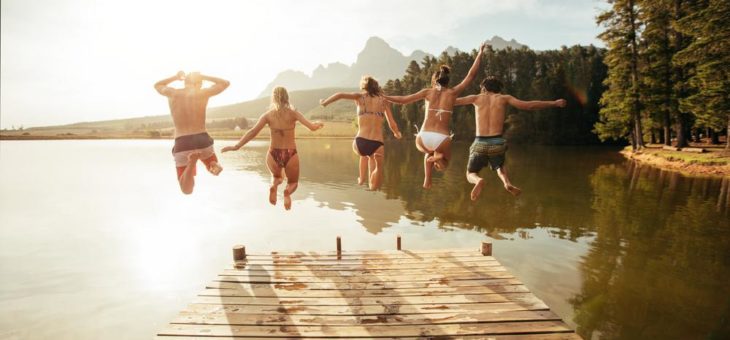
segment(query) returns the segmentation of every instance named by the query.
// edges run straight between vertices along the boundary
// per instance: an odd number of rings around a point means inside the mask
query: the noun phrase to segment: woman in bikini
[[[449,125],[451,115],[456,98],[475,78],[486,44],[482,44],[472,66],[463,81],[452,88],[448,88],[450,68],[443,64],[432,76],[432,87],[425,89],[413,94],[404,96],[384,96],[387,100],[399,104],[408,104],[421,99],[425,100],[425,119],[416,138],[416,145],[419,151],[424,153],[424,165],[425,175],[423,187],[428,190],[431,186],[432,168],[434,167],[438,170],[445,170],[451,156],[451,139]]]
[[[277,197],[277,189],[279,184],[283,183],[282,171],[286,175],[287,183],[284,193],[284,206],[288,211],[291,207],[291,194],[298,188],[299,168],[299,158],[297,154],[294,129],[298,121],[312,131],[320,129],[325,125],[319,122],[311,122],[289,104],[289,98],[286,89],[282,87],[275,87],[272,92],[270,109],[260,117],[256,125],[252,128],[233,146],[223,147],[222,152],[238,150],[258,135],[265,125],[268,125],[271,131],[270,136],[270,145],[266,160],[267,166],[272,175],[272,184],[270,188],[269,200],[272,205],[276,205]]]
[[[363,76],[360,83],[361,93],[336,93],[325,100],[320,100],[320,104],[324,106],[341,99],[347,99],[355,101],[357,108],[358,131],[353,144],[353,149],[359,156],[359,171],[358,184],[362,185],[368,177],[370,190],[376,190],[381,186],[383,175],[384,147],[383,138],[383,120],[385,119],[394,136],[400,140],[401,134],[396,123],[392,117],[391,104],[385,101],[382,96],[382,91],[377,81],[370,76]]]

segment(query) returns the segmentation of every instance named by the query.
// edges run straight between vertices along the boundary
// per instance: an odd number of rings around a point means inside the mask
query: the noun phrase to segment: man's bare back
[[[553,107],[565,107],[566,101],[562,99],[551,101],[522,101],[510,95],[499,93],[502,86],[501,82],[493,77],[487,77],[481,84],[482,93],[474,95],[458,98],[454,105],[466,105],[471,104],[475,106],[476,132],[476,138],[470,149],[466,176],[468,181],[474,185],[471,195],[471,200],[475,200],[479,197],[485,181],[478,174],[481,169],[488,165],[492,170],[496,170],[498,176],[502,181],[506,190],[516,196],[522,193],[520,189],[511,184],[504,165],[507,148],[506,139],[502,137],[504,131],[505,109],[509,105],[520,110],[536,110]]]

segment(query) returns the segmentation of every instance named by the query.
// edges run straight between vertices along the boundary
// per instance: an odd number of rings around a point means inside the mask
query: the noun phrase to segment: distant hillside
[[[266,87],[259,95],[259,97],[268,97],[275,86],[283,86],[291,90],[299,90],[329,87],[348,87],[357,86],[362,75],[367,74],[371,75],[383,83],[390,79],[401,78],[410,61],[414,60],[421,62],[424,57],[431,55],[417,49],[408,57],[393,48],[385,41],[378,37],[372,37],[367,40],[364,48],[358,55],[356,62],[349,66],[338,62],[329,64],[325,66],[319,65],[312,73],[311,77],[303,72],[294,70],[287,70],[280,73]],[[507,41],[496,35],[487,41],[495,49],[503,49],[508,47],[518,49],[524,46],[513,39]],[[458,49],[450,46],[444,51],[453,56]]]

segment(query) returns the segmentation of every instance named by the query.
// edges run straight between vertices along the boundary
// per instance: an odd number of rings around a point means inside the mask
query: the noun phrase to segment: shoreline
[[[712,177],[730,177],[730,154],[720,151],[712,151],[704,153],[695,154],[687,152],[677,151],[670,151],[655,147],[649,147],[639,152],[634,152],[628,147],[618,152],[628,160],[632,160],[642,165],[652,166],[664,170],[679,172],[685,175]]]

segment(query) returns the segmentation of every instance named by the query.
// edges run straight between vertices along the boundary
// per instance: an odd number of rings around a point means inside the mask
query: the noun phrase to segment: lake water
[[[609,148],[512,146],[507,157],[513,183],[523,189],[523,195],[515,199],[501,188],[495,175],[483,170],[488,182],[478,202],[469,201],[470,186],[464,178],[467,144],[455,144],[453,161],[447,172],[437,174],[431,191],[422,191],[422,159],[411,141],[387,143],[384,188],[375,193],[356,185],[357,159],[348,140],[304,140],[298,142],[302,166],[300,185],[291,212],[267,202],[269,175],[264,164],[267,142],[255,141],[240,152],[219,155],[225,169],[220,177],[212,177],[200,167],[194,195],[180,194],[170,153],[171,140],[95,141],[0,141],[0,339],[147,339],[176,315],[221,269],[231,264],[231,245],[245,244],[249,253],[277,250],[335,250],[335,236],[342,236],[343,249],[394,249],[396,235],[402,235],[404,249],[477,247],[483,239],[494,243],[494,256],[585,337],[612,339],[730,338],[730,179],[688,177],[630,163]],[[218,141],[216,149],[234,142]]]

